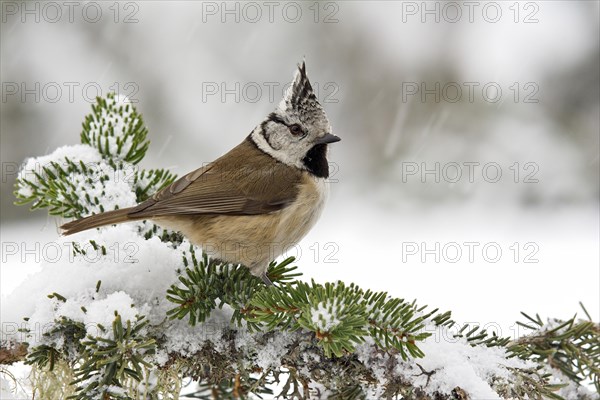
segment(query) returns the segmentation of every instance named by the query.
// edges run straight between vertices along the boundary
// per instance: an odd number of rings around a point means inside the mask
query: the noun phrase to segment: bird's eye
[[[297,124],[294,124],[288,127],[292,135],[296,136],[300,136],[304,134],[304,133],[301,126]]]

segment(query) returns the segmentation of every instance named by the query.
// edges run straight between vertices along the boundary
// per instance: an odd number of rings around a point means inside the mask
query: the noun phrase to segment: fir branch
[[[153,169],[149,170],[136,170],[134,176],[134,186],[137,202],[143,202],[151,195],[172,183],[176,178],[176,176],[167,170],[163,169]]]
[[[560,371],[572,381],[579,384],[585,380],[589,380],[594,384],[596,391],[600,394],[600,325],[590,320],[577,320],[576,316],[566,321],[562,321],[555,319],[549,320],[546,325],[537,314],[535,319],[522,312],[523,317],[528,319],[529,323],[518,323],[531,331],[528,335],[524,336],[509,344],[507,348],[514,356],[533,361],[541,365],[547,365]],[[582,304],[583,311],[587,313]]]
[[[92,105],[92,113],[85,117],[81,139],[82,145],[78,150],[89,153],[89,146],[94,147],[100,153],[96,162],[83,161],[76,150],[71,151],[72,158],[67,156],[57,157],[49,156],[31,160],[21,171],[15,183],[16,204],[21,205],[31,203],[31,209],[47,208],[50,215],[59,215],[66,218],[78,218],[99,212],[110,211],[105,206],[105,197],[110,196],[107,186],[116,183],[124,183],[130,185],[137,202],[144,201],[151,195],[173,182],[177,177],[166,169],[141,170],[133,166],[143,158],[148,148],[147,130],[143,123],[142,118],[133,105],[128,103],[126,98],[111,93],[105,98],[98,98],[96,104]]]
[[[417,308],[415,303],[407,303],[400,299],[388,298],[387,293],[365,292],[354,284],[347,286],[343,283],[309,284],[298,281],[288,282],[299,274],[290,274],[295,268],[287,268],[294,259],[289,259],[280,264],[270,266],[269,275],[277,283],[288,281],[284,286],[264,288],[259,280],[248,273],[247,269],[228,265],[220,266],[205,255],[198,261],[191,246],[190,255],[192,266],[187,268],[185,276],[180,276],[179,281],[184,286],[172,285],[167,294],[167,299],[178,305],[166,313],[172,318],[181,319],[188,316],[191,325],[205,321],[215,307],[227,304],[234,309],[233,322],[239,325],[242,318],[252,330],[271,331],[275,329],[291,330],[306,329],[313,332],[323,347],[327,356],[340,356],[345,352],[352,352],[357,344],[363,343],[365,337],[370,335],[383,350],[393,348],[399,351],[403,358],[424,356],[416,344],[430,335],[422,331],[426,322],[437,310],[422,314],[425,307]],[[183,265],[189,266],[189,260],[184,254]]]
[[[180,319],[188,317],[191,325],[204,321],[217,306],[221,307],[225,304],[230,305],[234,310],[232,321],[239,324],[249,305],[250,300],[257,291],[263,289],[264,285],[260,279],[251,275],[248,269],[240,265],[223,264],[217,260],[212,260],[204,253],[199,261],[196,256],[195,247],[191,245],[189,249],[189,255],[183,254],[182,263],[186,267],[185,274],[179,277],[180,285],[173,284],[167,292],[167,299],[178,306],[167,312],[168,317]],[[276,283],[281,283],[289,281],[299,275],[295,271],[296,267],[287,267],[294,259],[290,258],[278,264],[272,262],[269,267],[268,274],[271,280]]]
[[[139,316],[133,323],[127,320],[124,324],[119,314],[115,312],[115,318],[112,324],[112,333],[109,337],[99,336],[89,336],[81,344],[83,348],[79,365],[75,370],[75,379],[71,384],[76,386],[77,395],[70,397],[79,400],[89,399],[95,395],[108,395],[116,399],[130,399],[122,390],[115,391],[114,387],[123,388],[125,381],[129,379],[139,382],[144,378],[142,368],[153,368],[146,358],[155,352],[155,340],[144,335],[143,331],[147,324],[143,316]]]
[[[460,387],[441,393],[427,387],[436,377],[437,370],[426,371],[417,360],[426,356],[419,346],[429,335],[428,328],[450,329],[456,325],[449,312],[440,313],[382,292],[366,291],[354,284],[301,282],[292,258],[269,265],[268,274],[275,286],[267,287],[244,267],[209,259],[204,253],[199,259],[194,246],[183,252],[182,263],[184,270],[165,296],[174,306],[166,313],[171,319],[151,328],[143,315],[125,323],[117,313],[111,327],[100,327],[100,336],[88,336],[84,324],[62,316],[33,348],[25,343],[1,343],[0,364],[8,364],[26,358],[47,397],[57,393],[70,393],[72,399],[105,398],[178,398],[184,376],[202,383],[192,398],[244,398],[252,395],[273,394],[268,385],[281,384],[280,397],[305,399],[314,396],[340,399],[397,398],[429,400],[468,399],[468,394]],[[138,111],[123,98],[111,94],[106,98],[99,98],[83,125],[81,149],[92,150],[93,163],[85,163],[72,148],[70,156],[44,158],[42,165],[23,170],[17,179],[16,194],[19,204],[32,203],[32,208],[47,208],[50,214],[77,217],[103,211],[108,186],[124,174],[133,178],[126,184],[138,203],[172,182],[176,177],[166,170],[139,170],[133,168],[144,156],[148,148],[147,130]],[[530,334],[514,341],[473,325],[463,325],[454,336],[460,343],[482,348],[497,347],[506,352],[519,366],[506,366],[501,376],[486,377],[490,387],[505,399],[548,398],[561,399],[556,377],[563,376],[575,383],[592,380],[600,392],[600,329],[597,323],[575,319],[543,321],[541,317],[523,314],[527,321],[519,324],[531,330]],[[214,334],[194,353],[171,351],[166,344],[168,337],[165,330],[177,323],[174,319],[186,319],[192,326],[204,323],[215,310],[226,306],[233,311],[230,323]],[[147,239],[156,236],[176,247],[183,243],[181,235],[150,224],[140,225],[139,235]],[[50,296],[55,306],[69,301],[54,291]],[[106,254],[106,247],[90,240],[93,248]],[[275,341],[276,354],[268,353],[265,361],[265,351]],[[76,243],[72,249],[75,256],[85,255]],[[149,384],[149,373],[155,374],[155,386]],[[51,374],[58,369],[63,380]],[[159,349],[162,353],[160,364],[156,355]]]
[[[104,98],[98,97],[96,104],[92,106],[92,113],[85,118],[81,135],[81,143],[95,147],[103,155],[113,168],[117,169],[120,161],[124,161],[135,165],[142,160],[149,146],[149,142],[146,138],[148,133],[141,116],[127,98],[110,93]]]
[[[103,182],[103,176],[94,175],[85,167],[65,157],[59,162],[51,161],[47,164],[29,171],[23,170],[15,182],[16,189],[14,193],[17,198],[16,205],[22,205],[33,202],[31,209],[49,208],[49,215],[60,215],[66,217],[80,217],[88,213],[93,200],[81,196],[76,186],[78,180],[82,180],[87,176],[86,180]]]

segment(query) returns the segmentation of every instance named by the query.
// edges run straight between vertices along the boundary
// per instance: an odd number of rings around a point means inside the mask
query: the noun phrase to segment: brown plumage
[[[239,145],[212,163],[189,173],[155,194],[147,200],[134,207],[111,211],[87,217],[67,223],[61,226],[64,236],[90,229],[123,222],[183,215],[187,216],[200,215],[255,215],[269,213],[280,210],[295,200],[302,177],[302,171],[288,166],[276,160],[258,149],[252,140],[248,138]]]

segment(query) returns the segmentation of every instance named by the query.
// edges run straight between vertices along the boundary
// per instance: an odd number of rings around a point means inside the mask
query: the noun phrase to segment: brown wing
[[[133,209],[128,215],[135,217],[152,217],[179,214],[219,214],[248,215],[269,213],[284,208],[296,198],[301,177],[301,172],[278,162],[259,150],[247,140],[222,157],[210,164],[188,174],[176,181]]]

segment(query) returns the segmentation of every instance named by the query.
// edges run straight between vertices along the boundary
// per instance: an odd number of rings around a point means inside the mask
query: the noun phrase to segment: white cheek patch
[[[285,164],[290,166],[294,166],[298,168],[303,168],[302,160],[294,154],[290,154],[290,153],[283,150],[277,150],[272,148],[267,141],[261,132],[261,128],[257,127],[251,134],[251,138],[258,147],[264,152],[270,155],[277,160]]]

